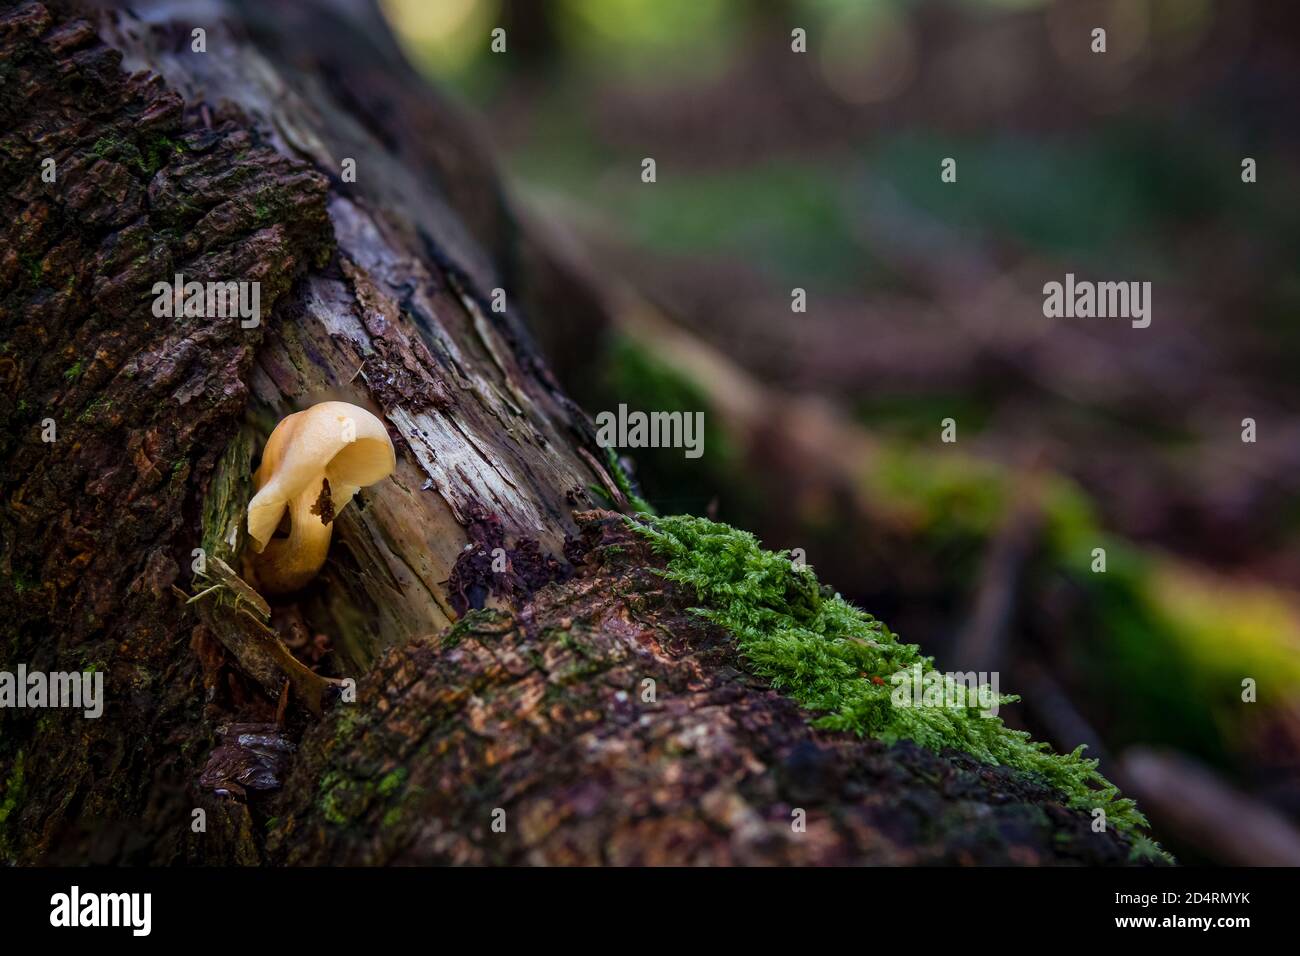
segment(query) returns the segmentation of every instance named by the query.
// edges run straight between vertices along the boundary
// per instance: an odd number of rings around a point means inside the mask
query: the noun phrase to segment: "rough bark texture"
[[[266,856],[287,862],[615,864],[756,864],[1123,862],[1127,851],[1118,841],[1093,838],[1087,815],[1063,809],[1052,792],[1008,771],[984,766],[956,752],[940,756],[910,745],[892,747],[810,729],[801,709],[747,675],[730,637],[686,612],[691,600],[655,575],[656,559],[618,517],[607,512],[583,515],[588,558],[580,577],[542,590],[516,614],[476,611],[447,632],[387,654],[366,680],[354,714],[340,708],[302,741],[305,754],[270,809]],[[806,816],[806,830],[794,827],[800,809]]]
[[[374,11],[364,4],[150,4],[92,13],[54,2],[0,5],[0,363],[1,601],[0,664],[46,670],[104,669],[108,704],[99,721],[65,710],[0,712],[0,859],[22,862],[1120,862],[1128,849],[1031,780],[966,759],[812,732],[797,707],[748,678],[727,636],[688,615],[691,597],[664,587],[651,558],[615,517],[592,514],[591,486],[608,485],[587,419],[563,394],[524,327],[526,315],[572,351],[598,300],[521,234],[472,135],[404,66]],[[327,570],[303,595],[265,607],[240,597],[237,578],[191,605],[193,548],[238,572],[249,469],[280,416],[328,396],[374,407],[398,447],[398,471],[341,513]],[[251,330],[230,319],[154,318],[150,287],[180,271],[187,280],[260,280],[263,322]],[[315,720],[301,681],[276,695],[277,637],[311,664],[313,635],[326,634],[336,652],[318,671],[360,679],[360,696]],[[496,575],[485,558],[500,546],[511,562]],[[504,316],[487,307],[495,287],[509,294]],[[191,832],[193,808],[208,809],[208,832]],[[206,29],[207,53],[191,52],[192,27]],[[808,810],[807,832],[791,830],[793,808]],[[41,182],[41,159],[55,158],[56,182]],[[340,178],[344,158],[356,159],[357,183]],[[644,679],[656,681],[655,702],[642,702]],[[43,420],[53,419],[58,439],[42,441]]]

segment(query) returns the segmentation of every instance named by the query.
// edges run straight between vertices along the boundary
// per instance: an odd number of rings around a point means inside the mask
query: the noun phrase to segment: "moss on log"
[[[731,635],[687,612],[695,596],[661,578],[659,561],[616,515],[591,513],[596,487],[628,501],[626,478],[602,465],[589,420],[561,389],[527,330],[525,311],[544,315],[549,337],[599,297],[578,278],[554,269],[519,227],[465,126],[414,82],[371,7],[329,4],[207,4],[207,54],[189,55],[185,4],[145,2],[99,12],[67,2],[0,4],[0,419],[0,604],[0,663],[50,670],[103,669],[108,700],[103,718],[89,721],[70,711],[0,711],[0,860],[23,863],[640,862],[1124,862],[1132,847],[1114,833],[1098,834],[1042,780],[950,751],[941,754],[810,728],[808,714],[747,671]],[[244,475],[277,418],[327,396],[375,408],[398,446],[398,471],[342,513],[325,573],[299,596],[250,611],[236,599]],[[272,662],[242,653],[230,623],[245,613],[280,640],[295,625],[333,640],[330,677],[358,679],[359,694],[314,717],[309,691],[283,697]],[[152,286],[182,272],[187,279],[260,281],[261,324],[151,314]],[[209,594],[191,560],[200,547],[230,594]],[[496,285],[510,293],[505,316],[484,307]],[[508,562],[502,575],[479,560],[500,546]],[[342,157],[358,159],[358,183],[337,177]],[[209,810],[206,833],[191,830],[194,808]],[[59,172],[53,184],[39,174],[50,156]]]

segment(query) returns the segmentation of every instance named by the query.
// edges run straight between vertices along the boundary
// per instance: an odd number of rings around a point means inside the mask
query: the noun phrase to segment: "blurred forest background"
[[[1186,863],[1300,863],[1300,230],[1297,208],[1300,4],[1244,0],[765,0],[383,0],[411,59],[474,114],[518,200],[605,289],[614,323],[592,324],[585,304],[533,323],[557,373],[587,409],[705,410],[705,456],[640,449],[627,465],[659,511],[707,514],[756,532],[770,548],[801,548],[822,578],[952,670],[999,670],[1002,690],[1024,696],[1002,716],[1064,750],[1085,742],[1105,772],[1141,802],[1161,840]],[[1151,280],[1154,318],[1146,330],[1117,319],[1044,319],[1041,286],[1068,273],[1097,280]],[[940,182],[942,158],[957,159],[958,182]],[[490,52],[489,32],[506,28],[507,53]],[[1107,53],[1091,53],[1091,29],[1107,29]],[[956,419],[958,442],[940,442],[941,419]],[[1242,183],[1242,158],[1258,161],[1258,183]],[[806,29],[808,53],[791,53],[793,28]],[[791,313],[793,288],[807,290],[807,313]],[[656,159],[657,183],[641,182],[642,158]],[[1242,442],[1242,419],[1257,421],[1257,442]],[[1106,548],[1106,573],[1091,570],[1096,547]],[[1242,701],[1245,678],[1257,683],[1258,702]]]

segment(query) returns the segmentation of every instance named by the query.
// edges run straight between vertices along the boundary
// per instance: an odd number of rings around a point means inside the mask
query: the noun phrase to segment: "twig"
[[[1206,767],[1180,753],[1136,747],[1124,752],[1122,765],[1140,802],[1158,824],[1190,842],[1224,864],[1253,866],[1300,866],[1300,833],[1279,811],[1233,788]]]
[[[1041,497],[1041,477],[1031,466],[1014,488],[1015,504],[990,545],[984,561],[974,604],[969,621],[956,641],[953,658],[963,667],[979,671],[1000,670],[1007,652],[1009,631],[1022,569],[1032,552],[1042,524]]]

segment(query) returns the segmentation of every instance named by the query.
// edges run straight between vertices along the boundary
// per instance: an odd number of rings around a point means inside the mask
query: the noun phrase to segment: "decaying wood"
[[[343,682],[320,676],[295,658],[271,626],[271,610],[262,596],[245,582],[221,558],[213,557],[205,574],[196,575],[200,591],[185,604],[196,604],[199,617],[236,660],[240,669],[255,680],[270,697],[279,694],[287,681],[299,699],[313,714],[320,716],[333,687],[336,698]]]
[[[34,2],[0,4],[0,228],[1,604],[2,659],[48,670],[104,669],[109,707],[97,722],[64,711],[0,712],[0,859],[22,862],[1120,862],[1128,849],[1034,781],[965,758],[813,732],[795,705],[749,678],[727,635],[699,623],[616,515],[590,511],[607,476],[588,419],[561,390],[528,331],[528,317],[552,346],[588,320],[601,299],[521,233],[473,136],[403,65],[373,8],[363,3],[143,3],[105,11]],[[286,655],[271,606],[241,594],[239,563],[249,474],[264,440],[281,416],[327,397],[369,406],[389,425],[399,468],[341,512],[324,574],[280,611],[333,641],[332,676],[359,680],[357,701],[320,701],[324,680]],[[150,288],[179,272],[188,280],[260,281],[261,323],[152,315]],[[207,833],[191,832],[194,807],[210,809]],[[207,53],[190,51],[192,27],[206,29]],[[507,290],[507,313],[490,311],[491,289]],[[287,705],[286,671],[308,707]],[[56,159],[57,182],[41,182],[44,157]],[[357,182],[342,181],[343,159],[356,159]],[[807,810],[806,833],[791,827],[796,809]],[[500,547],[508,572],[491,568]]]
[[[577,578],[541,591],[515,613],[475,612],[447,632],[388,651],[365,679],[356,705],[338,707],[302,740],[303,757],[265,811],[272,819],[261,852],[275,862],[570,864],[1122,863],[1127,850],[1114,838],[1092,833],[1088,814],[1062,809],[1050,791],[1006,770],[990,768],[957,753],[938,756],[911,745],[892,746],[810,729],[800,708],[748,675],[730,637],[686,612],[691,600],[655,574],[656,560],[618,516],[607,513],[580,514],[588,560]],[[209,812],[247,812],[213,800]]]

